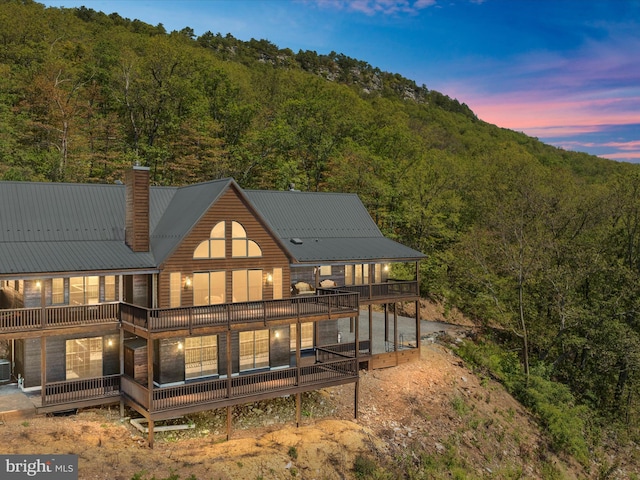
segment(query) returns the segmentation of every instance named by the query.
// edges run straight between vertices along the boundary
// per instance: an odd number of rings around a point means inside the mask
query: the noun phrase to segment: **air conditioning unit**
[[[6,359],[0,359],[0,382],[9,382],[11,378],[11,364],[10,360]]]

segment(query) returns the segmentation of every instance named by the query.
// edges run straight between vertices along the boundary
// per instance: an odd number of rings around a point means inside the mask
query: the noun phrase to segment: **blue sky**
[[[482,120],[524,133],[565,149],[583,151],[615,160],[640,162],[640,0],[180,0],[45,0],[46,6],[87,7],[156,25],[161,22],[168,31],[191,27],[197,35],[207,32],[230,34],[242,40],[267,39],[281,48],[313,50],[321,54],[333,51],[364,61],[382,70],[397,73],[467,104]]]

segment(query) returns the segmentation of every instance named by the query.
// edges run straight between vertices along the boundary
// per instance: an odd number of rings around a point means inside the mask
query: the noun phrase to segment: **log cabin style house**
[[[229,432],[233,405],[286,395],[296,395],[297,418],[300,422],[300,393],[335,385],[354,383],[356,416],[359,369],[391,366],[419,357],[420,315],[407,327],[398,326],[397,304],[412,301],[419,312],[418,264],[421,253],[384,237],[356,195],[291,191],[245,191],[231,178],[180,187],[150,187],[148,167],[135,167],[126,174],[125,185],[0,182],[0,343],[4,346],[0,360],[0,380],[36,394],[36,412],[46,413],[119,402],[137,411],[149,422],[149,444],[153,445],[153,422],[226,406]],[[406,274],[403,281],[392,276],[397,270]]]

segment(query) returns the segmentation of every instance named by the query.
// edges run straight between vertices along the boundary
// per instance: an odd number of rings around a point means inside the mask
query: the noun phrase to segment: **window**
[[[214,272],[208,272],[194,273],[193,278],[193,287],[194,305],[209,305],[225,303],[225,271],[216,271]]]
[[[384,265],[382,264],[377,264],[375,265],[374,278],[374,283],[382,283],[382,273]]]
[[[92,276],[90,277],[71,277],[69,281],[69,304],[74,305],[95,304],[99,303],[99,276]]]
[[[345,265],[345,285],[361,285],[369,283],[369,264],[359,264],[355,265]]]
[[[104,276],[104,301],[107,302],[116,300],[116,276]]]
[[[59,305],[65,303],[64,292],[64,278],[53,278],[52,281],[52,301],[51,299],[53,305]]]
[[[181,282],[182,284],[181,277],[182,277],[180,272],[171,272],[170,275],[169,282],[170,308],[175,308],[181,306]]]
[[[244,228],[240,223],[233,221],[232,224],[232,257],[236,258],[257,257],[261,257],[262,253],[261,249],[257,243],[247,238],[246,232]]]
[[[240,332],[239,337],[239,349],[240,371],[244,371],[254,369],[269,367],[269,330],[256,330],[258,331]]]
[[[332,270],[331,265],[323,265],[325,266],[320,266],[320,276],[329,276],[332,274]]]
[[[185,379],[190,379],[218,374],[218,347],[216,334],[211,336],[189,337],[185,339]]]
[[[283,295],[282,272],[282,268],[274,268],[272,275],[273,299],[282,299]]]
[[[66,340],[66,380],[99,377],[103,376],[103,342],[102,337],[94,337],[92,338],[85,338],[70,340]]]
[[[314,328],[313,322],[306,322],[301,324],[301,350],[313,348]],[[297,325],[293,323],[290,327],[290,351],[296,351],[296,345]]]
[[[259,301],[262,300],[262,270],[237,270],[232,272],[233,302]]]
[[[225,258],[225,222],[221,221],[214,226],[210,233],[210,238],[200,243],[195,249],[193,259],[208,259]]]

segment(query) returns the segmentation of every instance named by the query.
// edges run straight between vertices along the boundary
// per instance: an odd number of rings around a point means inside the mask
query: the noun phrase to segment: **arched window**
[[[221,221],[215,225],[211,231],[209,239],[202,242],[195,248],[193,259],[210,259],[225,258],[225,222]]]
[[[232,257],[236,258],[257,257],[261,257],[262,253],[261,249],[255,241],[248,239],[245,229],[240,223],[233,221],[232,224]]]

